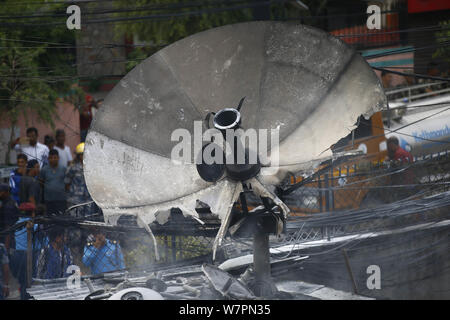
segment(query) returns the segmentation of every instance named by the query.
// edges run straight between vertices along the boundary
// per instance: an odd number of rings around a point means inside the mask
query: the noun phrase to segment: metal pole
[[[255,282],[255,286],[253,290],[256,296],[270,296],[273,294],[270,284],[271,273],[270,262],[269,239],[269,234],[265,232],[260,230],[256,230],[254,234],[254,244],[253,242],[254,250],[253,256],[254,262]]]
[[[330,168],[330,173],[331,177],[330,184],[330,191],[329,191],[331,207],[331,211],[334,211],[335,207],[334,200],[334,190],[333,190],[335,178],[334,180],[334,172],[333,165],[331,165]]]
[[[87,278],[84,281],[86,284],[88,288],[90,293],[94,292],[95,290],[92,283],[91,279]]]
[[[347,270],[350,276],[352,282],[353,288],[355,294],[358,294],[358,290],[356,282],[352,271],[349,259],[347,253],[345,249],[342,250],[346,264]]]
[[[27,227],[27,271],[26,269],[27,275],[27,287],[28,289],[31,285],[32,273],[32,228],[34,224],[33,223],[31,219],[31,224],[27,223],[26,229]]]
[[[241,208],[243,213],[246,214],[248,214],[248,208],[245,194],[243,191],[240,195]],[[245,190],[245,186],[246,185],[242,184],[243,186],[243,190]]]
[[[173,234],[171,237],[171,241],[172,247],[171,245],[172,253],[172,262],[175,262],[176,260],[176,238]]]
[[[169,261],[169,245],[168,236],[164,236],[164,259],[167,264]]]
[[[325,173],[324,177],[324,181],[325,183],[324,188],[326,189],[325,194],[325,200],[326,212],[329,212],[330,210],[330,196],[329,181],[329,177],[328,173]]]
[[[323,212],[323,202],[322,204],[323,194],[321,181],[321,177],[319,174],[318,181],[319,197],[319,212]]]

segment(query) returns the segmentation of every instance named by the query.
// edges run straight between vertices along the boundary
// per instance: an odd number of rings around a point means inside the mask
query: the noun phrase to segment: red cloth
[[[36,208],[34,204],[30,202],[23,202],[25,203],[21,203],[19,207],[19,210],[24,211],[34,211]]]
[[[411,163],[413,162],[413,158],[411,154],[405,150],[400,147],[398,147],[395,153],[393,160],[397,161],[398,160],[402,161],[403,162],[407,162]]]
[[[401,185],[404,184],[414,184],[415,178],[415,174],[412,170],[412,168],[407,168],[404,172],[399,174],[395,175],[397,177],[393,177],[393,184]],[[402,164],[407,163],[411,163],[413,162],[413,158],[411,154],[405,150],[400,147],[398,147],[395,153],[394,158],[393,160],[402,162]]]

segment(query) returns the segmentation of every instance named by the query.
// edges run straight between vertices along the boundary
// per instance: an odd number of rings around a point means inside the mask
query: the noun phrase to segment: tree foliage
[[[130,34],[137,35],[139,39],[152,42],[156,45],[171,43],[192,34],[208,29],[222,25],[251,20],[253,16],[250,8],[239,10],[225,11],[214,13],[207,10],[214,10],[226,8],[230,6],[221,1],[216,4],[207,6],[182,6],[187,2],[182,0],[138,0],[133,2],[133,7],[158,8],[154,10],[135,11],[120,13],[119,16],[135,17],[172,15],[172,17],[148,20],[149,21],[121,24],[117,24],[118,31],[124,31]],[[116,3],[117,9],[124,9],[129,7],[129,2],[125,0],[121,0]],[[211,4],[215,1],[209,1]]]
[[[43,53],[44,49],[25,49],[15,45],[13,47],[10,42],[4,40],[0,40],[0,45],[4,48],[0,52],[0,72],[1,76],[0,85],[0,108],[2,116],[7,117],[14,125],[21,113],[25,114],[31,110],[36,111],[41,119],[50,122],[52,113],[54,109],[54,102],[56,98],[56,94],[49,84],[42,80],[40,75],[38,59],[39,55]],[[11,36],[0,32],[0,37],[5,38]]]
[[[169,44],[193,34],[216,27],[236,23],[260,19],[265,20],[291,17],[293,13],[298,15],[298,8],[283,1],[275,1],[269,6],[257,6],[260,0],[236,1],[209,1],[187,2],[183,0],[136,0],[131,7],[130,2],[125,0],[120,0],[114,3],[117,10],[129,10],[129,11],[116,13],[116,17],[153,17],[142,21],[126,21],[126,23],[116,23],[116,34],[136,37],[141,40],[153,46],[135,48],[127,57],[131,60],[127,64],[127,72],[142,60],[155,52],[165,45]],[[130,10],[134,8],[144,8],[149,9],[140,11]]]
[[[442,31],[436,33],[436,40],[438,44],[442,42],[443,46],[438,48],[433,54],[433,58],[439,58],[445,61],[450,63],[450,48],[448,45],[448,40],[450,37],[450,20],[449,20],[438,23],[442,27]]]
[[[9,121],[12,126],[11,139],[13,135],[13,129],[22,114],[27,121],[27,115],[31,112],[35,113],[43,122],[53,125],[56,108],[55,102],[58,96],[66,96],[73,83],[76,70],[72,65],[75,60],[75,49],[66,47],[74,46],[75,35],[64,27],[33,27],[33,19],[16,17],[38,14],[42,12],[61,12],[66,9],[60,4],[50,6],[43,0],[28,0],[24,2],[12,0],[0,0],[0,16],[10,18],[1,20],[11,24],[5,24],[0,27],[0,108],[1,119]],[[39,23],[52,22],[52,17],[45,19],[39,18]],[[6,163],[9,159],[9,149],[6,155]]]

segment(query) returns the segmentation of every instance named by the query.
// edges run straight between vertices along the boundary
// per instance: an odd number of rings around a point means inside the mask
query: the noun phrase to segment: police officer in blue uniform
[[[93,275],[111,271],[116,271],[125,269],[125,265],[123,255],[120,246],[118,242],[107,239],[104,232],[99,229],[94,231],[94,242],[88,242],[84,249],[84,252],[82,260],[85,265],[90,268]]]

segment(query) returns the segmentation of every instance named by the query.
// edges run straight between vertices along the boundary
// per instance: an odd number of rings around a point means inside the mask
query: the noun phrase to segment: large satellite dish
[[[363,58],[340,40],[320,30],[302,25],[274,22],[251,22],[225,26],[199,33],[176,42],[151,56],[128,73],[105,99],[103,106],[96,115],[87,137],[84,161],[86,182],[93,199],[102,208],[106,222],[115,224],[122,214],[135,215],[147,225],[155,220],[155,213],[175,207],[179,208],[186,214],[199,217],[195,210],[198,200],[208,205],[223,221],[215,246],[219,245],[228,227],[231,208],[242,190],[242,181],[230,177],[228,168],[224,172],[214,171],[218,175],[209,180],[202,178],[198,166],[190,161],[174,163],[171,159],[171,153],[179,141],[172,141],[171,136],[176,129],[185,129],[194,136],[194,121],[204,121],[214,111],[214,125],[223,120],[231,127],[236,119],[244,129],[279,129],[279,146],[271,149],[268,158],[270,162],[253,169],[246,178],[256,193],[269,198],[286,214],[289,210],[266,186],[280,182],[288,172],[307,168],[313,160],[331,156],[330,146],[348,134],[361,114],[367,117],[379,110],[386,104],[386,99],[378,78]],[[228,112],[221,120],[218,116],[225,108]],[[236,106],[245,97],[242,108]],[[275,153],[280,161],[274,162]]]

